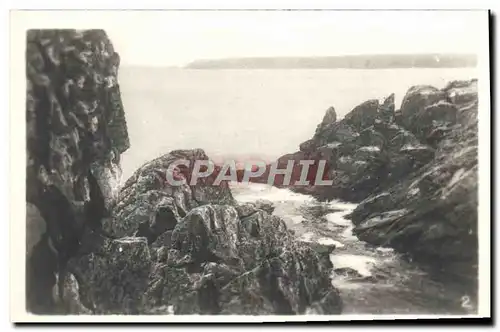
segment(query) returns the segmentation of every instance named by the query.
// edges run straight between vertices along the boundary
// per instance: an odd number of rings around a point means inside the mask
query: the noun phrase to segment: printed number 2
[[[466,295],[461,297],[461,304],[462,308],[467,309],[472,309],[472,305],[471,305],[469,296]]]

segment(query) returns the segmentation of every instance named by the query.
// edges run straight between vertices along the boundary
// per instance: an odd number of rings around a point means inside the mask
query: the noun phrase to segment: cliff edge
[[[27,83],[26,106],[27,141],[27,249],[27,309],[36,313],[54,312],[58,302],[52,295],[58,276],[65,276],[64,271],[70,258],[79,252],[86,234],[99,231],[102,219],[109,215],[120,176],[119,157],[130,146],[117,76],[120,59],[104,31],[100,30],[29,30],[27,34],[26,67]]]

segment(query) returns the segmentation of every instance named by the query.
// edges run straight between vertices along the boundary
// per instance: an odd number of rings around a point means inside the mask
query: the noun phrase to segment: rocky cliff
[[[474,281],[477,275],[477,153],[478,146],[477,124],[477,80],[451,82],[442,90],[431,86],[415,86],[410,88],[404,97],[400,110],[395,110],[394,95],[387,96],[381,104],[378,100],[369,100],[356,107],[339,122],[333,107],[328,110],[312,138],[300,145],[300,151],[281,157],[279,163],[283,169],[288,160],[310,159],[327,161],[326,177],[334,182],[331,186],[298,186],[290,185],[292,190],[308,193],[322,200],[338,199],[360,203],[350,217],[356,226],[354,231],[360,239],[377,245],[390,246],[429,266],[439,270],[440,274],[448,272]],[[300,174],[300,170],[295,170],[295,174]]]
[[[328,255],[334,248],[321,248],[327,251],[318,250],[307,243],[298,242],[280,218],[272,215],[273,206],[265,201],[240,205],[235,202],[226,182],[216,186],[212,185],[214,177],[203,178],[195,185],[171,186],[166,180],[166,173],[172,162],[180,159],[193,161],[209,159],[202,150],[177,150],[145,164],[128,180],[120,192],[113,213],[114,219],[109,219],[102,227],[115,236],[127,236],[127,248],[115,241],[116,245],[124,248],[122,258],[130,269],[143,272],[139,280],[129,272],[120,273],[120,279],[92,285],[92,291],[95,298],[111,298],[110,302],[101,304],[98,312],[118,312],[135,313],[139,310],[148,313],[164,313],[168,307],[177,314],[300,314],[313,307],[319,313],[340,313],[341,301],[337,290],[332,286],[329,278],[332,266]],[[87,280],[106,279],[101,275],[106,271],[117,271],[123,269],[119,261],[102,260],[103,271],[92,272],[85,267],[96,259],[88,255],[78,263],[88,275]],[[122,301],[127,294],[126,284],[141,285],[132,292],[130,303]],[[189,184],[191,169],[186,169],[183,176]]]
[[[117,77],[119,58],[105,33],[99,30],[78,31],[74,30],[32,30],[27,33],[26,67],[27,83],[26,106],[27,140],[27,253],[27,305],[29,310],[37,313],[54,312],[60,299],[55,299],[52,295],[57,276],[66,276],[65,269],[70,258],[79,252],[86,234],[99,232],[101,220],[109,214],[113,199],[113,193],[120,175],[119,157],[129,146],[128,136]]]
[[[204,178],[195,185],[172,186],[165,180],[169,166],[178,159],[197,160],[209,158],[202,150],[178,150],[146,163],[119,189],[117,185],[120,175],[120,155],[130,146],[117,77],[119,58],[105,32],[98,30],[39,30],[27,32],[27,206],[26,291],[27,311],[40,314],[302,314],[308,310],[328,314],[340,313],[342,305],[338,291],[331,285],[330,276],[332,265],[328,257],[334,248],[299,242],[280,218],[272,215],[273,205],[262,201],[240,205],[235,202],[226,182],[214,187],[212,177]],[[180,170],[179,176],[189,180],[190,168]]]

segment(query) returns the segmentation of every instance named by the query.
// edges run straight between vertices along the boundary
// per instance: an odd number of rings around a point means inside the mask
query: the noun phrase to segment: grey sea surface
[[[396,108],[400,105],[406,91],[413,85],[432,85],[441,88],[450,80],[477,78],[477,68],[403,69],[305,69],[251,70],[239,69],[209,70],[131,67],[122,66],[119,72],[119,80],[131,143],[131,147],[122,156],[123,177],[125,181],[142,163],[175,149],[203,148],[211,158],[241,158],[272,160],[282,155],[296,151],[300,143],[312,137],[315,129],[330,106],[334,107],[340,119],[356,106],[369,99],[381,99],[395,92]]]

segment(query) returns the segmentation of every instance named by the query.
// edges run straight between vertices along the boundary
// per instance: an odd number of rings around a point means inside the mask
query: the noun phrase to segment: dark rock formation
[[[379,103],[378,100],[369,100],[356,107],[349,113],[344,117],[344,121],[351,126],[359,131],[370,126],[374,124],[378,114]]]
[[[64,274],[68,260],[80,250],[86,232],[98,230],[102,219],[109,214],[113,199],[114,181],[120,174],[118,162],[119,155],[130,147],[117,78],[119,59],[105,33],[100,30],[77,31],[73,30],[29,30],[27,34],[26,69],[27,79],[26,109],[27,137],[27,204],[34,213],[34,217],[27,215],[27,233],[31,243],[27,249],[27,309],[37,313],[54,312],[59,299],[53,299],[52,289],[58,279],[62,290],[66,282],[73,282],[74,278]]]
[[[438,102],[446,100],[446,92],[431,86],[412,86],[407,92],[402,102],[400,111],[402,116],[402,121],[406,128],[410,129],[412,133],[418,124],[416,120],[425,112],[425,108]]]
[[[476,81],[468,82],[452,82],[446,90],[446,96],[453,103],[433,104],[446,108],[445,114],[454,114],[445,120],[451,128],[437,141],[434,159],[425,157],[421,168],[402,177],[398,183],[394,183],[382,194],[373,195],[362,202],[352,213],[351,218],[357,226],[354,231],[360,238],[374,244],[391,246],[401,252],[409,253],[415,261],[419,261],[443,273],[451,273],[456,277],[462,277],[474,287],[477,275],[478,236],[477,231],[478,180],[477,167],[478,138],[477,133],[477,92]],[[443,112],[432,112],[437,119],[432,121],[436,127],[442,125]],[[431,111],[430,107],[424,107],[423,111]],[[453,90],[453,98],[449,94]]]
[[[427,86],[414,86],[409,89],[403,100],[401,109],[395,112],[394,95],[388,96],[380,106],[377,101],[368,101],[358,106],[342,120],[330,123],[322,122],[311,140],[307,142],[307,149],[281,157],[279,161],[283,168],[287,161],[304,159],[327,160],[329,178],[334,182],[331,186],[300,186],[291,184],[290,189],[309,194],[324,200],[338,198],[349,201],[361,202],[350,217],[357,226],[354,231],[360,239],[374,244],[391,246],[432,268],[441,270],[473,280],[477,277],[477,102],[477,80],[451,82],[443,89]],[[300,170],[294,170],[294,174],[300,174]]]
[[[150,253],[146,239],[142,237],[126,237],[114,240],[106,239],[97,251],[74,258],[70,261],[70,268],[79,281],[80,285],[85,287],[84,295],[89,306],[95,314],[140,314],[144,294],[148,287],[148,281],[149,271],[152,265]]]
[[[299,314],[314,303],[325,313],[340,313],[341,301],[329,278],[331,263],[309,245],[297,242],[282,220],[269,214],[275,210],[271,203],[263,200],[254,203],[236,204],[226,183],[222,182],[220,186],[211,186],[211,177],[193,186],[188,185],[172,186],[165,182],[163,175],[174,160],[208,159],[202,150],[178,150],[145,164],[129,179],[121,191],[111,219],[107,220],[106,230],[117,236],[146,234],[151,248],[149,278],[142,278],[142,283],[149,285],[141,302],[136,307],[147,313],[163,313],[154,308],[169,307],[177,314]],[[171,211],[168,227],[154,226],[159,209]],[[325,305],[319,304],[327,295],[330,299]],[[333,294],[337,294],[336,301],[332,301]]]
[[[395,116],[395,94],[393,93],[385,99],[382,105],[380,105],[379,110],[379,115],[382,120],[387,123],[391,123],[393,120]]]
[[[209,160],[203,150],[178,150],[146,163],[118,190],[119,157],[130,145],[117,81],[118,57],[104,31],[41,30],[28,32],[27,73],[28,84],[27,97],[28,158],[27,163],[27,310],[37,314],[235,314],[301,314],[313,306],[318,313],[339,314],[342,306],[338,291],[331,285],[330,274],[332,265],[327,257],[333,248],[322,250],[296,240],[281,219],[272,215],[275,206],[266,200],[237,205],[226,182],[214,185],[215,176],[201,178],[191,186],[190,182],[195,160]],[[188,160],[191,164],[170,170],[169,166],[180,160]],[[185,183],[172,186],[167,180],[170,175]]]

